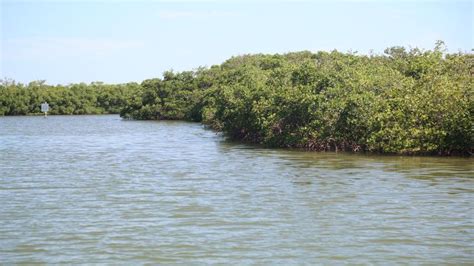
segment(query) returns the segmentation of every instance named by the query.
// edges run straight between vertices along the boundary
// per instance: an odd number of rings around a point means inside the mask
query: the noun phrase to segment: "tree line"
[[[275,147],[286,147],[322,151],[332,150],[343,151],[359,151],[406,154],[469,154],[473,153],[474,127],[472,116],[474,111],[473,93],[474,55],[469,53],[446,53],[443,42],[438,42],[433,50],[409,49],[402,47],[388,47],[383,55],[359,55],[353,52],[343,53],[337,51],[312,53],[307,51],[273,55],[257,54],[232,57],[220,65],[181,72],[166,71],[162,77],[143,81],[140,85],[132,83],[120,85],[78,84],[67,87],[32,84],[25,86],[1,84],[0,115],[38,113],[39,102],[46,99],[57,113],[79,114],[86,113],[114,113],[120,111],[121,117],[129,119],[183,120],[201,122],[235,139]],[[51,101],[46,95],[57,95]]]
[[[139,83],[132,83],[113,85],[104,84],[100,82],[73,84],[65,86],[61,85],[52,86],[45,83],[45,81],[33,81],[26,85],[12,80],[5,79],[0,81],[0,115],[28,115],[41,114],[40,105],[43,102],[48,102],[50,106],[49,114],[56,115],[106,114],[115,113],[119,113],[121,109],[128,105],[133,96],[140,93],[141,87]]]

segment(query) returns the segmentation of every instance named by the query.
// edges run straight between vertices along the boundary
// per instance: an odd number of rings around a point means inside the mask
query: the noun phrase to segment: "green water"
[[[447,264],[474,263],[474,160],[465,158],[407,157],[321,153],[266,149],[227,141],[221,136],[195,123],[144,121],[125,121],[114,115],[101,116],[0,117],[0,263],[45,263],[172,264],[327,264],[354,263],[395,264]]]

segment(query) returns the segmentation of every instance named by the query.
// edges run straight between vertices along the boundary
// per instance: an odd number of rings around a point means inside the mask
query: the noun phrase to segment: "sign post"
[[[41,104],[41,112],[44,112],[44,116],[45,118],[47,117],[47,113],[49,110],[49,104],[46,102],[45,102]]]

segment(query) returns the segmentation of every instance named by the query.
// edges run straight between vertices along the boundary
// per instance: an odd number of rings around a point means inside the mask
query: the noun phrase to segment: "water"
[[[114,115],[102,116],[0,117],[0,263],[97,263],[128,264],[132,263],[237,264],[332,264],[336,263],[415,264],[474,263],[474,196],[473,159],[453,158],[375,156],[264,149],[232,142],[196,123],[144,121],[125,121]]]

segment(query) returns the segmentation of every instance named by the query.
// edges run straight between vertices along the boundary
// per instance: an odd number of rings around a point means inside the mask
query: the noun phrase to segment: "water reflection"
[[[284,264],[385,263],[416,264],[472,263],[474,236],[472,159],[452,158],[383,156],[337,153],[311,153],[291,150],[271,149],[231,142],[196,123],[143,121],[124,121],[116,116],[52,116],[45,120],[34,117],[0,117],[0,256],[3,263],[167,263]]]
[[[282,164],[286,166],[298,168],[300,170],[306,168],[324,168],[334,170],[340,170],[347,171],[349,175],[358,169],[369,170],[379,170],[399,173],[406,177],[424,179],[434,179],[438,177],[453,178],[473,178],[474,166],[472,158],[462,157],[444,157],[410,156],[382,155],[365,154],[326,152],[309,152],[298,150],[272,149],[267,149],[254,145],[243,144],[222,139],[220,147],[223,152],[238,152],[242,150],[247,153],[261,157],[279,158],[283,160]]]

